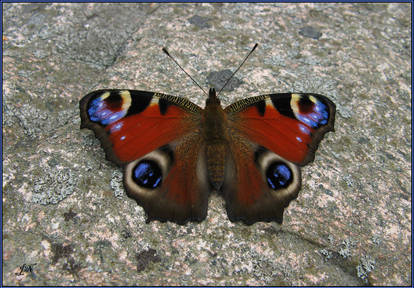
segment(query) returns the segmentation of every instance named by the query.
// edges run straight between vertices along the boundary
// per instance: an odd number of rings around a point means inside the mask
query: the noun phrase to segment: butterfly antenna
[[[257,48],[258,44],[257,42],[252,49],[248,54],[243,61],[239,66],[233,73],[229,78],[227,81],[219,91],[217,94],[217,97],[220,93],[227,85],[233,77],[242,66],[248,58],[253,52],[256,48]]]
[[[203,93],[206,94],[208,97],[208,95],[204,89],[189,75],[190,74],[186,72],[181,66],[169,53],[165,47],[163,47],[162,50],[165,54],[171,58],[185,74],[203,91]]]

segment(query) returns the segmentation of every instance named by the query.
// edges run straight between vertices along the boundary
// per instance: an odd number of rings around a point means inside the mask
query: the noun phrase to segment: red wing
[[[284,94],[275,94],[260,96],[249,98],[236,102],[225,109],[229,116],[230,126],[252,141],[274,152],[287,160],[300,165],[304,165],[310,162],[314,159],[314,154],[320,141],[325,133],[333,130],[334,126],[335,112],[335,104],[324,96],[316,94],[302,94],[286,93]]]
[[[231,221],[242,221],[247,224],[252,224],[258,221],[275,221],[282,224],[284,208],[298,195],[301,184],[301,175],[298,165],[304,165],[313,160],[315,151],[324,134],[334,129],[335,105],[328,99],[322,95],[310,94],[273,94],[244,99],[237,102],[226,108],[230,141],[230,159],[227,164],[225,180],[222,188],[226,203],[227,212]]]
[[[87,95],[80,101],[81,121],[81,128],[91,128],[100,140],[108,158],[118,164],[122,165],[132,161],[186,134],[197,130],[197,125],[201,109],[186,99],[152,92],[128,90],[98,90]]]
[[[148,220],[171,221],[182,224],[188,221],[201,221],[207,216],[208,190],[204,152],[200,147],[204,147],[199,129],[201,109],[186,99],[152,92],[125,90],[101,90],[90,93],[80,101],[81,121],[81,128],[91,128],[100,140],[108,158],[118,164],[125,166],[124,173],[124,184],[128,195],[136,200],[138,204],[142,206],[148,216]]]

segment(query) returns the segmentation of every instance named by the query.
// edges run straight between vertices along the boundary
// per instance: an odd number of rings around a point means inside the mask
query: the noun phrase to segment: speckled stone
[[[409,3],[379,4],[296,4],[214,3],[179,4],[3,3],[3,285],[33,285],[42,286],[71,285],[317,285],[411,285],[411,7]],[[202,107],[206,96],[160,50],[165,46],[196,80],[207,89],[207,77],[211,71],[234,70],[257,41],[259,46],[236,76],[243,82],[232,91],[220,94],[224,106],[248,96],[288,91],[313,92],[326,95],[336,103],[338,109],[335,132],[327,134],[320,146],[314,162],[302,169],[303,186],[298,198],[286,209],[283,225],[260,223],[249,226],[229,222],[221,198],[211,197],[207,219],[200,224],[145,223],[144,210],[123,193],[119,168],[106,160],[98,141],[90,131],[80,131],[78,100],[87,93],[97,88],[127,88],[163,92],[188,98]],[[303,33],[303,27],[312,27],[321,33],[309,35]]]

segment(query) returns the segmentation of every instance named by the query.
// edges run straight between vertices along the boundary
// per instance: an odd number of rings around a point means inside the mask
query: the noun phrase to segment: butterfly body
[[[216,191],[219,191],[223,183],[225,170],[226,157],[228,153],[228,147],[229,139],[226,125],[227,121],[225,112],[222,108],[219,100],[216,96],[215,89],[210,89],[209,98],[207,99],[205,108],[202,113],[201,123],[202,123],[203,139],[205,143],[205,152],[207,165],[208,177],[210,183]]]
[[[318,144],[326,132],[333,130],[335,115],[335,104],[325,97],[317,94],[299,94],[291,93],[262,95],[241,100],[223,109],[214,89],[210,89],[204,110],[184,98],[151,92],[130,90],[99,90],[86,95],[80,102],[81,128],[91,128],[100,140],[108,159],[124,167],[124,184],[128,195],[144,208],[149,220],[171,221],[181,224],[191,221],[201,222],[207,215],[208,197],[211,192],[217,192],[225,199],[227,212],[230,220],[250,224],[260,221],[275,221],[282,224],[284,208],[298,195],[301,182],[300,167],[313,160]]]

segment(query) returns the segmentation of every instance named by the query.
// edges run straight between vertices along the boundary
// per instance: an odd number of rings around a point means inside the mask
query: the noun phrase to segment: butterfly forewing
[[[323,95],[315,94],[285,93],[279,94],[272,94],[254,97],[241,100],[227,107],[225,110],[229,115],[229,121],[232,121],[231,127],[235,129],[252,141],[270,150],[289,161],[302,166],[313,160],[315,151],[324,134],[329,131],[333,131],[334,127],[335,113],[335,104]]]
[[[100,90],[89,93],[80,101],[81,121],[81,128],[91,128],[100,141],[109,159],[120,165],[130,162],[160,147],[173,141],[179,137],[195,130],[199,121],[201,108],[184,98],[146,91],[128,90]]]

